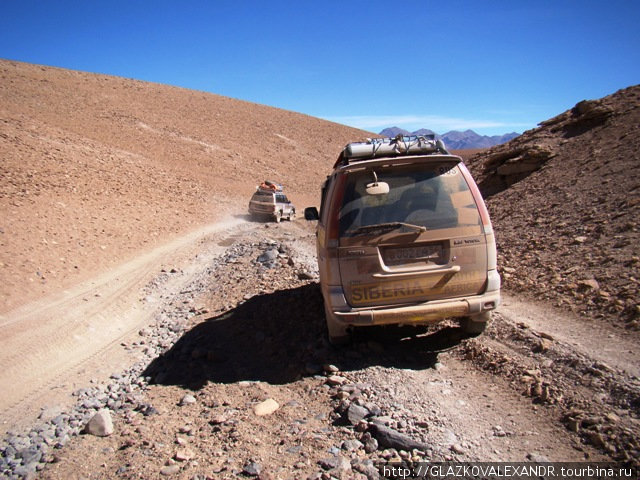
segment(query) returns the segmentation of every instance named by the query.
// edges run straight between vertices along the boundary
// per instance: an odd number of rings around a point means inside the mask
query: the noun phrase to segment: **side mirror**
[[[316,207],[306,207],[304,211],[304,218],[307,220],[319,220],[319,215],[318,211]]]

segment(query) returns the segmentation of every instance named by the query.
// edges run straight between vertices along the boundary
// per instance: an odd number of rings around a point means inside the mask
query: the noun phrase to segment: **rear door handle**
[[[440,274],[445,275],[449,278],[460,271],[461,267],[459,265],[455,265],[450,267],[442,269],[428,270],[420,270],[408,271],[393,273],[376,273],[371,276],[378,278],[400,278],[417,276],[430,275],[435,275]]]

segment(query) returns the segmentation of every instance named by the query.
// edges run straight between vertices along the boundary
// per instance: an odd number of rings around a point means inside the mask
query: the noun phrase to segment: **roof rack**
[[[282,192],[283,190],[283,186],[274,182],[268,180],[263,181],[260,185],[256,187],[256,191],[257,190],[272,192]]]
[[[434,135],[404,135],[400,134],[395,137],[367,139],[365,142],[357,142],[349,143],[342,151],[335,166],[344,165],[348,164],[352,161],[362,161],[380,157],[432,154],[436,153],[449,154],[442,140],[436,140]]]

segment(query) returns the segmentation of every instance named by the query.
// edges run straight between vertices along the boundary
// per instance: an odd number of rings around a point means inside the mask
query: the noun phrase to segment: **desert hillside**
[[[283,182],[299,213],[309,202],[316,204],[319,186],[345,143],[371,134],[296,113],[196,91],[116,77],[0,60],[0,213],[0,313],[18,304],[88,277],[92,273],[114,265],[140,251],[165,242],[171,237],[229,214],[244,214],[249,196],[257,183],[266,178]]]
[[[246,205],[256,183],[266,178],[282,181],[298,208],[318,203],[319,186],[345,143],[371,134],[302,115],[194,91],[111,77],[0,60],[0,324],[4,336],[0,356],[0,478],[264,478],[388,478],[387,467],[407,463],[470,461],[556,462],[613,461],[636,468],[640,463],[640,363],[638,351],[639,207],[640,87],[629,88],[604,99],[584,102],[502,146],[490,150],[459,152],[469,163],[488,201],[499,244],[499,265],[505,284],[503,302],[482,336],[468,337],[453,319],[430,329],[361,328],[347,347],[336,348],[328,343],[315,251],[315,224],[301,219],[280,224],[246,221]]]
[[[638,222],[640,212],[640,86],[632,86],[601,99],[579,102],[574,108],[544,122],[540,126],[505,144],[477,154],[470,159],[471,168],[486,198],[497,233],[500,266],[507,289],[550,301],[588,316],[603,317],[630,328],[637,328],[640,317],[640,235]]]
[[[316,204],[319,187],[343,144],[371,134],[308,116],[211,94],[146,82],[0,60],[0,152],[1,156],[0,221],[0,312],[83,279],[155,245],[227,215],[242,214],[254,185],[265,178],[283,181],[299,212],[305,205]],[[575,310],[626,322],[627,326],[637,327],[640,268],[638,228],[639,181],[635,171],[639,164],[640,88],[636,85],[601,100],[586,101],[508,143],[474,155],[469,162],[490,207],[498,236],[502,272],[506,288],[547,299]]]

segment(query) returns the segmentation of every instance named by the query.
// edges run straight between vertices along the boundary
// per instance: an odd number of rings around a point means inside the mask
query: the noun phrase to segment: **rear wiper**
[[[352,231],[348,231],[353,235],[357,235],[367,233],[374,231],[390,230],[394,230],[400,228],[405,228],[419,232],[424,232],[428,229],[426,227],[402,222],[391,222],[389,223],[383,223],[371,225],[362,226]]]

